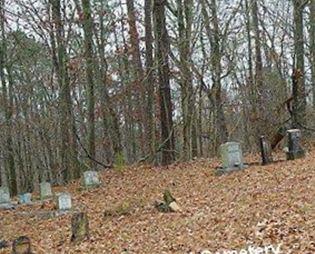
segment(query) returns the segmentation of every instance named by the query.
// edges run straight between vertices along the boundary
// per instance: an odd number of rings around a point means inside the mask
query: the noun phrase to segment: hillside
[[[83,190],[78,182],[71,184],[64,188],[54,188],[55,192],[66,190],[72,194],[75,209],[85,210],[88,214],[90,225],[90,239],[76,245],[70,243],[70,226],[71,214],[48,218],[48,211],[54,210],[54,203],[48,202],[43,205],[38,203],[32,206],[21,206],[14,211],[0,211],[0,240],[10,241],[21,235],[30,236],[34,253],[191,253],[197,253],[202,250],[216,251],[231,250],[239,250],[252,246],[264,246],[281,244],[281,253],[315,253],[315,150],[307,154],[306,158],[294,161],[284,161],[282,155],[276,158],[281,161],[267,166],[251,165],[248,169],[219,177],[214,175],[214,168],[220,164],[217,160],[200,160],[188,163],[173,165],[167,168],[148,168],[144,166],[129,168],[122,171],[105,171],[101,176],[103,184],[99,189]],[[178,213],[159,213],[152,205],[155,200],[161,198],[163,191],[168,188],[172,191],[183,211]],[[113,209],[118,213],[113,216],[104,216],[104,210]],[[247,157],[247,162],[257,162],[259,158]],[[1,249],[0,253],[10,253],[11,248]]]

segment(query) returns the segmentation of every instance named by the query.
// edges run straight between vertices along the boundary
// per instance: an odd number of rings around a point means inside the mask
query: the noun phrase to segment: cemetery
[[[102,254],[315,254],[315,0],[68,0],[0,0],[0,254]]]
[[[1,218],[2,227],[14,232],[18,238],[10,238],[10,234],[2,233],[0,241],[0,252],[5,250],[12,249],[13,253],[28,253],[37,241],[41,241],[36,232],[30,228],[23,232],[18,229],[32,220],[32,224],[44,225],[50,221],[52,227],[58,232],[64,227],[68,227],[62,247],[70,250],[73,244],[78,245],[82,242],[90,241],[94,233],[90,226],[105,220],[110,224],[102,226],[96,233],[99,237],[103,234],[107,235],[111,223],[118,222],[118,226],[132,234],[138,235],[135,223],[141,220],[146,221],[141,230],[152,223],[157,227],[177,231],[183,225],[197,229],[198,235],[206,234],[198,227],[199,223],[213,224],[219,217],[223,204],[220,200],[228,203],[236,198],[231,199],[235,190],[242,189],[244,197],[248,205],[254,202],[263,202],[263,196],[279,191],[289,192],[297,190],[299,194],[290,202],[295,202],[304,196],[300,189],[310,192],[314,191],[314,184],[307,189],[303,184],[286,178],[284,172],[291,168],[290,161],[295,160],[302,160],[310,166],[309,161],[314,161],[314,152],[306,152],[302,145],[302,138],[299,130],[288,130],[285,152],[273,154],[268,139],[263,136],[259,139],[260,145],[260,156],[253,158],[243,153],[240,142],[231,141],[221,145],[218,156],[218,160],[195,162],[198,172],[191,169],[192,164],[183,165],[183,168],[172,167],[168,169],[167,173],[172,175],[169,181],[158,183],[160,180],[154,176],[156,172],[150,172],[153,183],[144,186],[141,191],[131,186],[125,186],[127,196],[117,203],[119,192],[109,194],[108,188],[116,188],[119,183],[112,182],[106,185],[106,180],[111,175],[110,171],[101,176],[98,171],[88,171],[83,173],[80,181],[68,187],[66,192],[55,191],[49,182],[40,183],[39,199],[34,198],[34,193],[19,194],[18,199],[11,199],[7,187],[0,188],[0,217],[9,216],[8,213],[16,214],[19,222]],[[268,218],[262,212],[261,217],[255,217],[253,227],[260,231],[262,221],[268,222],[271,231],[275,217]],[[246,229],[242,223],[242,218],[234,222],[225,219],[218,224],[224,228],[231,223],[246,233]],[[262,180],[269,183],[269,190],[264,194],[252,189],[251,185],[262,184]],[[309,220],[314,219],[311,204],[311,196],[304,211]],[[131,173],[126,174],[112,175],[113,179],[122,180],[127,184]],[[185,250],[184,246],[196,246],[192,239],[186,239],[182,246],[172,247],[178,250]],[[54,237],[49,243],[51,248],[60,248]],[[296,225],[295,216],[285,215],[292,225]],[[231,203],[234,213],[241,209],[240,205]],[[199,244],[200,250],[209,248],[202,240]],[[161,217],[156,221],[150,222],[148,215]],[[111,249],[115,254],[118,249],[111,244],[105,248]],[[307,178],[308,171],[301,171],[299,177]],[[144,168],[135,170],[137,175],[150,169]],[[239,179],[243,183],[237,186],[233,184],[234,179]],[[225,186],[232,188],[229,192],[221,193]],[[259,236],[255,235],[255,239],[265,239],[266,235]],[[138,186],[142,181],[139,177],[134,184]],[[302,241],[303,234],[294,236]],[[165,243],[168,247],[172,240],[168,239]],[[277,196],[272,202],[281,202]],[[277,163],[277,158],[286,158]],[[21,223],[16,229],[14,223]],[[93,244],[87,250],[92,252]],[[149,197],[142,196],[146,193],[150,193]],[[128,220],[132,220],[130,225],[126,224]],[[123,243],[117,239],[118,246]],[[76,188],[77,184],[85,188]],[[220,206],[213,205],[220,201]],[[131,244],[130,249],[137,248]],[[27,252],[19,252],[18,248]],[[287,230],[284,224],[282,230]],[[199,199],[203,205],[198,204]],[[239,196],[236,200],[241,201]],[[162,201],[157,199],[163,197]],[[158,249],[162,250],[161,245]]]

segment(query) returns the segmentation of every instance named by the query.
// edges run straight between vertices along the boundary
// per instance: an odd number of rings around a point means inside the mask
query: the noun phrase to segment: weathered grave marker
[[[84,240],[84,239],[89,237],[89,224],[87,214],[82,212],[78,212],[80,213],[76,213],[72,216],[71,223],[71,229],[72,231],[71,242],[78,242]]]
[[[30,239],[26,236],[21,236],[13,241],[12,250],[12,254],[31,254],[31,244]]]
[[[83,179],[85,187],[98,187],[100,185],[100,181],[99,176],[97,171],[85,171],[83,175]]]
[[[163,201],[160,201],[156,200],[154,204],[155,207],[158,211],[163,212],[178,212],[182,211],[180,207],[177,203],[175,198],[174,198],[169,190],[165,190],[163,194]]]
[[[71,195],[68,193],[59,193],[58,196],[58,209],[63,211],[70,210],[72,208],[72,204]]]
[[[234,170],[238,169],[242,169],[244,166],[243,157],[241,148],[240,143],[236,142],[228,142],[226,143],[221,145],[220,148],[222,163],[222,167],[225,169],[233,171]]]
[[[266,136],[261,136],[260,139],[260,146],[262,161],[262,165],[265,165],[271,163],[273,160],[272,154],[272,150],[270,144],[265,137]]]
[[[11,203],[9,190],[8,187],[0,187],[0,204],[4,204]]]
[[[30,193],[25,193],[23,194],[19,194],[19,203],[22,204],[31,204],[32,202],[31,197],[32,199],[32,194]]]
[[[40,182],[40,195],[42,200],[48,198],[52,197],[52,192],[50,183],[46,182],[42,182],[41,184]]]
[[[301,135],[301,130],[297,129],[292,129],[287,131],[288,139],[288,152],[286,152],[287,158],[287,160],[293,160],[304,157],[305,155],[305,153],[300,143],[301,141],[302,133]]]

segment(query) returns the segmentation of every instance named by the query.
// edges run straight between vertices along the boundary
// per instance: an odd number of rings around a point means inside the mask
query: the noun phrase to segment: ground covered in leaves
[[[281,253],[315,253],[315,150],[307,153],[306,158],[287,162],[282,154],[276,158],[279,162],[266,166],[259,166],[259,158],[252,156],[247,157],[246,161],[253,164],[245,170],[222,176],[215,176],[214,169],[220,163],[216,160],[202,160],[181,164],[173,165],[167,168],[151,168],[144,166],[133,167],[120,171],[111,170],[101,174],[102,186],[91,190],[81,189],[79,181],[62,188],[55,188],[54,191],[67,191],[72,194],[74,209],[87,211],[90,224],[90,238],[78,244],[70,243],[71,229],[71,213],[55,217],[52,212],[55,208],[52,200],[43,204],[37,203],[32,206],[20,206],[14,211],[0,211],[0,240],[13,241],[17,236],[28,235],[32,242],[32,248],[35,253],[130,253],[134,254],[149,253],[196,253],[205,249],[211,251],[238,250],[251,246],[281,245]],[[183,211],[176,213],[160,213],[153,206],[154,200],[162,198],[162,192],[168,188],[176,198]],[[10,253],[10,248],[0,250],[0,253]]]

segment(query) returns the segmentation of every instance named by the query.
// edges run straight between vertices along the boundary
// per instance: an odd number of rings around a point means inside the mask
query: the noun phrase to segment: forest
[[[233,180],[248,182],[248,190],[238,190],[253,202],[252,195],[258,195],[254,186],[260,177],[266,180],[266,189],[289,184],[284,176],[292,175],[297,187],[308,188],[315,175],[309,169],[314,170],[315,110],[315,0],[102,0],[0,0],[0,186],[7,188],[12,198],[24,193],[40,193],[43,183],[49,183],[58,190],[74,190],[77,201],[89,206],[87,201],[77,193],[82,177],[101,178],[101,188],[85,192],[97,211],[96,196],[105,194],[111,204],[118,200],[122,202],[113,210],[129,210],[146,209],[146,203],[164,191],[166,206],[175,201],[173,192],[185,206],[173,208],[184,213],[190,194],[197,203],[194,187],[189,184],[189,178],[206,200],[215,200],[215,193],[237,185]],[[250,168],[243,171],[219,177],[210,170],[221,167],[217,159],[223,143],[234,145],[238,142],[235,149],[241,148]],[[147,243],[147,249],[135,247],[138,251],[123,252],[119,241],[110,253],[149,253],[151,246],[158,253],[191,253],[177,246],[174,250],[153,247]],[[295,253],[315,253],[314,238],[314,217],[308,217],[313,224],[307,228],[309,243]],[[274,153],[265,175],[261,175],[260,152],[264,163],[270,153]],[[218,183],[212,193],[202,193],[203,184]],[[135,201],[138,191],[131,188],[144,188],[144,197]],[[106,253],[90,249],[80,246],[82,253]],[[51,209],[49,201],[35,207]],[[254,180],[243,180],[249,170]],[[156,207],[166,211],[171,208],[156,203]],[[280,197],[271,197],[273,203],[282,202]],[[283,172],[272,172],[279,166],[285,168]],[[243,159],[241,154],[241,162],[231,166],[243,167]],[[292,155],[290,149],[295,146],[299,151]],[[14,225],[14,219],[9,218],[6,225]],[[58,249],[58,243],[52,241],[51,248]],[[228,207],[230,200],[228,195],[223,203]],[[296,144],[301,141],[307,153]],[[0,251],[2,234],[0,212]],[[163,221],[163,227],[171,226],[169,221]],[[303,198],[298,190],[295,199]],[[231,247],[245,246],[234,244],[230,238]],[[38,253],[55,253],[40,250],[36,249]],[[127,193],[133,197],[125,202]],[[283,159],[283,152],[287,153],[287,161]],[[296,169],[295,177],[289,168]],[[190,186],[185,194],[185,184]],[[171,201],[167,198],[165,193],[169,193]],[[266,155],[261,149],[267,148]],[[118,194],[120,187],[125,190]],[[314,197],[306,202],[314,202]]]

